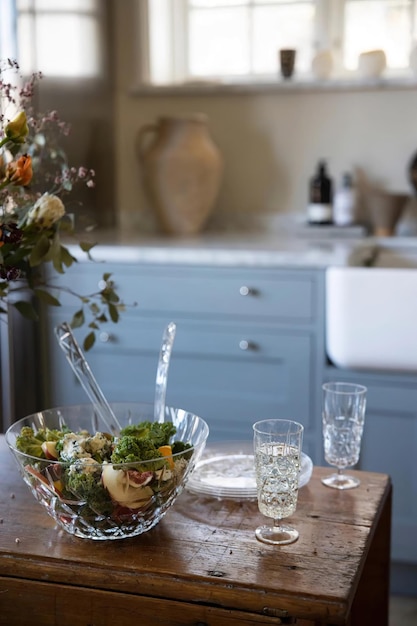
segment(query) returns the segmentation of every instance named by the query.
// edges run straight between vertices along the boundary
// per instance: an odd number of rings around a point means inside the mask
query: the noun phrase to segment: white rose
[[[32,208],[28,213],[27,218],[27,224],[33,224],[45,229],[49,228],[65,214],[65,207],[61,200],[57,196],[46,193],[40,197]]]

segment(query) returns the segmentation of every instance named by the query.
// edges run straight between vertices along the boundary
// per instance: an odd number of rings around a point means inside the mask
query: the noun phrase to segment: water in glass
[[[271,419],[257,422],[253,425],[254,435],[254,453],[258,503],[259,510],[264,515],[273,520],[273,524],[259,526],[255,532],[257,539],[265,543],[281,545],[295,542],[299,535],[297,530],[291,526],[282,523],[281,520],[290,516],[295,512],[297,504],[301,458],[303,426],[297,422],[290,420]]]
[[[281,444],[265,444],[256,449],[255,457],[256,479],[258,487],[258,504],[260,512],[268,517],[282,519],[290,516],[295,512],[297,503],[300,465],[300,453],[297,447],[292,446],[287,449]]]

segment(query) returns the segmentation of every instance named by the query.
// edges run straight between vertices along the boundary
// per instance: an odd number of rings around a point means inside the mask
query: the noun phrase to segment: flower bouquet
[[[67,213],[63,199],[77,183],[94,187],[94,171],[83,167],[73,167],[68,164],[65,153],[60,146],[59,140],[70,132],[68,125],[60,119],[57,112],[37,113],[32,104],[37,82],[42,78],[40,73],[33,74],[27,81],[20,75],[18,63],[12,60],[0,61],[0,313],[7,313],[8,307],[13,306],[24,316],[31,319],[38,319],[37,307],[40,301],[50,306],[60,306],[57,290],[45,278],[45,265],[49,263],[58,274],[62,274],[77,260],[62,242],[61,237],[76,238],[74,215]],[[104,288],[94,294],[80,295],[71,292],[80,302],[80,307],[74,315],[70,325],[74,328],[88,322],[89,331],[84,340],[84,349],[88,350],[95,343],[95,332],[101,324],[108,321],[117,322],[123,306],[115,290],[109,273],[103,274]],[[76,240],[82,251],[92,260],[90,252],[95,244]],[[29,291],[32,297],[19,299],[18,294]]]

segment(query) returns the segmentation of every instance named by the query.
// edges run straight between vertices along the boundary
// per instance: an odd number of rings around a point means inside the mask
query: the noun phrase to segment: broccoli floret
[[[126,463],[134,463],[134,469],[141,471],[146,471],[150,470],[155,471],[162,468],[166,465],[166,460],[150,439],[141,439],[131,435],[124,435],[119,440],[112,453],[111,461],[117,469],[116,465]],[[145,461],[153,460],[158,459],[153,463],[142,463]]]
[[[139,439],[144,439],[148,437],[150,422],[142,422],[139,424],[131,424],[121,429],[120,434],[121,437],[127,435],[135,437]]]
[[[164,445],[168,445],[171,438],[176,432],[176,428],[172,422],[167,422],[161,423],[155,422],[151,424],[150,431],[150,437],[153,441],[156,447],[159,447]]]
[[[16,448],[20,451],[31,456],[42,458],[46,458],[41,446],[44,441],[58,441],[62,435],[62,431],[51,429],[40,429],[35,433],[32,427],[26,426],[21,429],[20,433],[16,438]]]
[[[100,472],[83,471],[82,466],[78,468],[72,468],[65,473],[65,487],[71,494],[73,498],[74,494],[78,500],[84,500],[89,507],[96,513],[102,515],[110,515],[113,509],[113,504],[107,490],[100,481]]]
[[[191,444],[182,442],[183,441],[175,441],[172,445],[172,453],[175,454],[182,453],[181,456],[176,458],[183,458],[187,460],[188,460],[192,457],[193,451],[193,447]]]
[[[172,422],[166,422],[162,423],[146,421],[136,425],[130,425],[121,430],[121,435],[129,435],[139,439],[147,439],[151,440],[155,448],[165,445],[168,445],[171,437],[176,433],[176,428]]]

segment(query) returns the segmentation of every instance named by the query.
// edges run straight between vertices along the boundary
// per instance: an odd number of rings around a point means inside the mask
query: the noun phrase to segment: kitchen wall
[[[116,84],[114,107],[116,124],[116,200],[118,223],[124,229],[134,229],[141,233],[157,229],[153,213],[147,205],[141,189],[140,172],[135,143],[137,132],[142,125],[154,121],[161,115],[179,115],[199,111],[208,114],[211,133],[225,158],[225,172],[222,188],[211,223],[211,229],[242,224],[242,217],[266,214],[303,213],[306,205],[308,181],[315,169],[319,158],[327,159],[331,175],[337,180],[344,170],[355,171],[373,183],[390,190],[412,192],[406,175],[410,159],[417,150],[417,88],[394,88],[354,90],[267,91],[241,95],[215,93],[211,95],[139,95],[131,92],[136,84],[139,49],[137,38],[137,24],[133,0],[126,0],[115,4]]]
[[[103,49],[103,69],[98,77],[82,80],[61,79],[56,80],[44,76],[36,91],[35,103],[39,111],[57,110],[61,119],[70,124],[71,132],[67,138],[61,138],[61,143],[66,152],[70,166],[82,166],[95,169],[95,188],[91,189],[81,184],[75,186],[70,195],[65,198],[66,209],[76,215],[78,228],[94,225],[107,228],[115,226],[117,202],[115,192],[114,101],[113,81],[117,71],[114,61],[114,13],[120,5],[113,0],[100,0],[101,6],[100,36]],[[44,72],[44,67],[36,67],[37,70]],[[35,45],[35,41],[28,41],[28,45]]]

